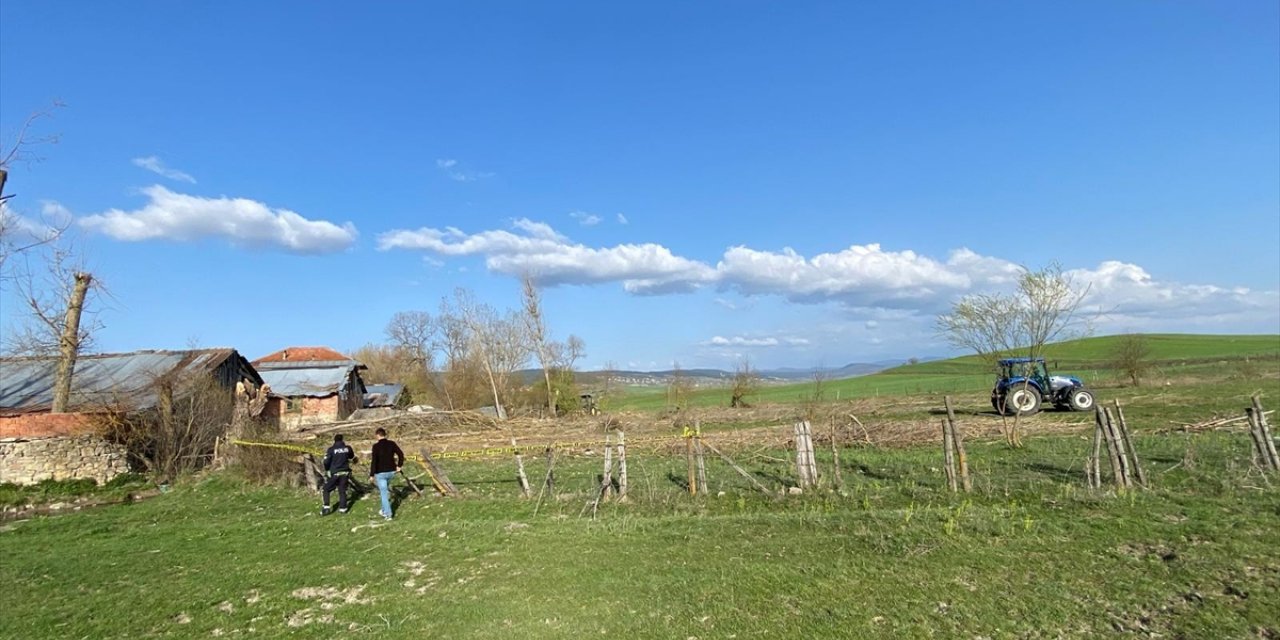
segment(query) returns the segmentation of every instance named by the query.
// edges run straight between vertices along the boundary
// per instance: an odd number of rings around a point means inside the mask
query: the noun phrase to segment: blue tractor
[[[1095,401],[1092,392],[1084,387],[1084,383],[1078,378],[1070,376],[1050,375],[1047,371],[1044,358],[1028,358],[1024,357],[999,360],[1000,372],[991,395],[991,402],[996,411],[1003,415],[1032,415],[1039,411],[1043,403],[1049,402],[1060,409],[1075,411],[1086,411],[1094,409]]]

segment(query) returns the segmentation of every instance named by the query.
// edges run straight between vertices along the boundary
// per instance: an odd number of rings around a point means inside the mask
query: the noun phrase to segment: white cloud
[[[0,241],[3,245],[0,249],[21,247],[50,241],[58,235],[58,229],[65,227],[71,218],[69,211],[59,203],[48,201],[42,203],[42,211],[40,219],[28,218],[18,213],[5,201],[0,201]],[[8,252],[0,251],[0,257]]]
[[[456,159],[436,159],[436,166],[447,176],[454,181],[463,182],[469,182],[493,177],[495,173],[466,170],[461,167]]]
[[[159,184],[141,190],[150,200],[142,207],[131,212],[115,209],[81,218],[80,225],[122,241],[165,240],[186,241],[208,238],[223,238],[238,246],[280,249],[297,254],[319,254],[336,252],[349,248],[358,236],[355,227],[349,222],[340,226],[324,220],[310,220],[288,209],[273,209],[263,203],[243,198],[209,198],[171,192]]]
[[[168,179],[195,184],[196,180],[190,174],[166,166],[161,159],[153,155],[132,159],[134,165],[157,174]]]
[[[935,315],[964,294],[1009,290],[1021,269],[1015,262],[961,248],[951,252],[945,262],[907,250],[887,251],[878,244],[854,245],[839,251],[805,256],[790,248],[770,252],[742,246],[729,247],[715,265],[677,255],[661,244],[645,243],[596,248],[573,242],[544,223],[519,218],[513,224],[514,231],[492,230],[469,234],[454,228],[387,231],[379,237],[379,249],[421,249],[443,256],[483,256],[489,270],[514,275],[529,273],[545,285],[619,282],[627,292],[651,295],[690,291],[709,286],[736,291],[746,297],[768,295],[802,303],[833,303],[861,317],[867,330],[876,330],[880,322]],[[1147,326],[1157,318],[1243,318],[1280,324],[1280,294],[1208,285],[1192,285],[1159,281],[1137,265],[1110,260],[1093,269],[1081,268],[1069,272],[1080,285],[1092,283],[1086,305],[1116,318],[1148,318]],[[740,306],[719,297],[714,302],[730,309]]]
[[[593,226],[599,224],[602,220],[599,216],[583,211],[574,211],[569,214],[569,216],[577,220],[582,226]]]
[[[616,219],[618,224],[625,225],[629,224],[628,218],[622,213],[616,213]]]
[[[728,338],[717,335],[701,343],[704,346],[727,347],[774,347],[780,344],[779,340],[771,337],[767,338],[748,338],[740,336],[736,336]]]
[[[571,242],[547,225],[518,218],[512,226],[526,233],[519,234],[504,230],[492,230],[468,235],[455,228],[438,229],[424,228],[415,231],[399,230],[382,234],[377,241],[379,249],[421,249],[447,256],[483,255],[490,270],[513,275],[531,274],[538,282],[548,285],[621,282],[627,291],[639,294],[660,294],[689,289],[714,279],[714,270],[702,263],[675,256],[667,248],[654,244],[624,244],[606,248],[593,248]]]

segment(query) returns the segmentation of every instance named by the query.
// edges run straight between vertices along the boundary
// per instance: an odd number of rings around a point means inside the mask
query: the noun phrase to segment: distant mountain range
[[[784,383],[811,380],[820,372],[828,379],[841,379],[871,374],[907,363],[907,360],[894,359],[863,363],[850,363],[838,368],[797,368],[789,367],[756,370],[756,374],[766,382]],[[590,385],[602,383],[607,375],[611,375],[618,383],[633,385],[666,385],[677,374],[677,370],[644,371],[628,370],[615,370],[610,372],[598,371],[586,371],[575,374],[580,384]],[[717,369],[681,369],[678,373],[691,380],[695,385],[702,386],[726,384],[734,377],[735,372]],[[527,369],[516,373],[527,382],[531,382],[541,377],[541,369]]]

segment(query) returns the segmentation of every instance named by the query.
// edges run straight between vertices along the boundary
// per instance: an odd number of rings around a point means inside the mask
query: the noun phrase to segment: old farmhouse
[[[130,353],[81,355],[75,364],[67,413],[51,414],[57,357],[0,358],[0,482],[31,484],[47,479],[93,478],[101,483],[129,470],[123,447],[107,442],[98,434],[96,417],[109,412],[131,412],[154,408],[159,401],[164,383],[180,388],[183,382],[210,377],[230,393],[238,382],[260,387],[262,380],[250,363],[233,348],[177,351],[139,351]]]
[[[277,422],[283,429],[296,430],[307,425],[346,419],[353,412],[362,407],[366,390],[360,373],[366,366],[327,347],[289,347],[258,359],[252,363],[270,389],[270,397],[262,414],[263,418]]]

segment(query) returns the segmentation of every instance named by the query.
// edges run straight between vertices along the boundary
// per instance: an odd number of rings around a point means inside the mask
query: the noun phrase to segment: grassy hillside
[[[1149,360],[1153,366],[1152,378],[1187,375],[1227,375],[1238,373],[1246,377],[1251,369],[1275,373],[1280,365],[1280,335],[1224,335],[1148,334],[1143,336],[1150,350]],[[958,358],[905,365],[867,376],[824,382],[822,396],[827,400],[928,393],[980,393],[990,388],[994,376],[973,355]],[[1108,363],[1122,336],[1108,336],[1082,339],[1050,345],[1045,352],[1053,371],[1077,375],[1093,386],[1115,383],[1119,379]],[[797,403],[811,397],[816,389],[813,382],[764,387],[753,401],[763,403]],[[667,406],[666,391],[656,390],[628,395],[616,403],[615,408],[634,410],[655,410]],[[727,405],[729,393],[724,387],[694,391],[690,404],[695,407]]]

